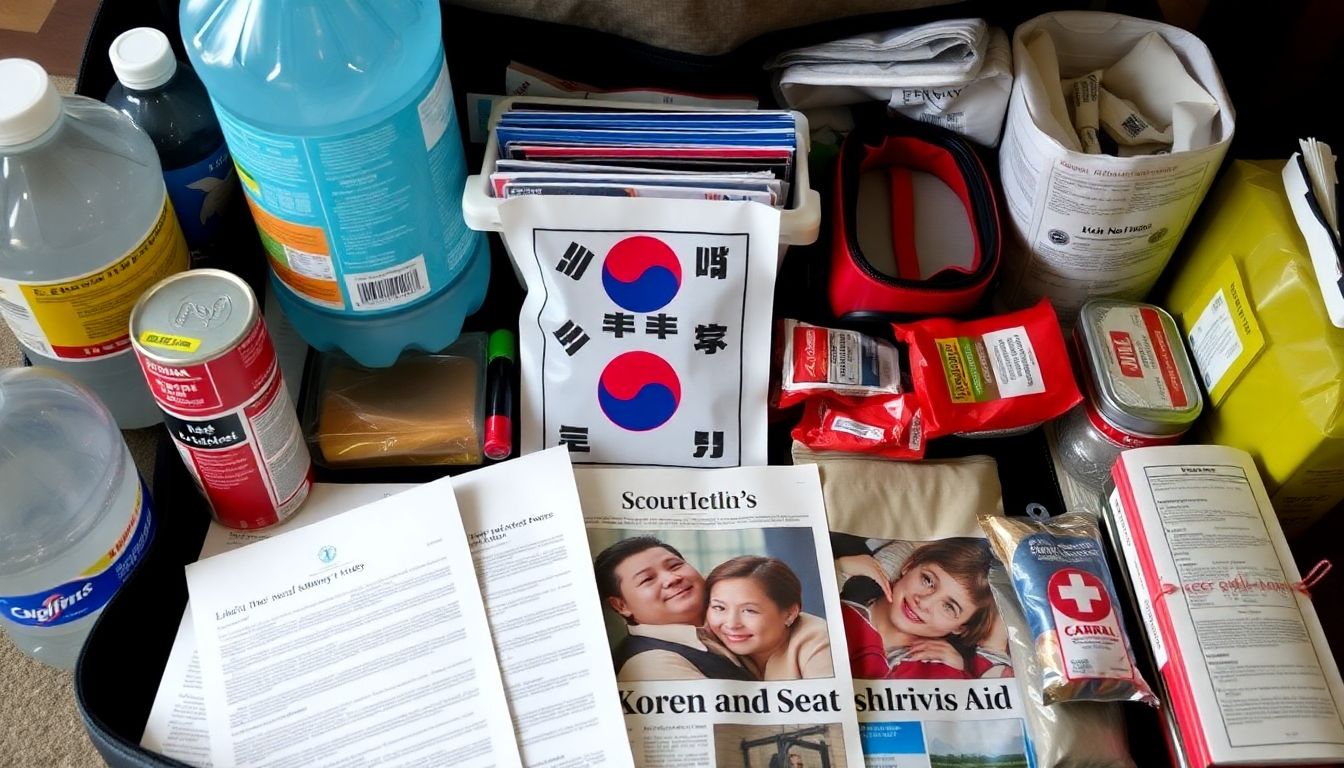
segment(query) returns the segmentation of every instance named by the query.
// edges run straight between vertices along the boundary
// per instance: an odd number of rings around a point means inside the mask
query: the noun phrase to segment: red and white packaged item
[[[1325,561],[1302,579],[1255,465],[1248,453],[1220,445],[1146,447],[1124,451],[1111,473],[1115,485],[1104,508],[1113,546],[1120,555],[1167,702],[1168,732],[1180,734],[1169,742],[1178,764],[1201,768],[1228,766],[1295,766],[1344,764],[1344,685],[1309,595],[1310,587],[1329,567]]]
[[[224,526],[242,529],[261,528],[287,520],[305,500],[312,485],[311,461],[293,405],[286,390],[273,345],[251,288],[237,276],[211,268],[179,273],[156,284],[141,297],[130,316],[131,341],[150,390],[163,413],[165,424],[188,470],[205,497],[216,520]]]
[[[791,434],[793,439],[816,451],[833,451],[868,454],[899,460],[917,460],[923,458],[925,451],[923,420],[919,403],[911,393],[859,400],[836,399],[826,396],[810,398],[806,401],[802,418]]]
[[[822,327],[786,318],[780,324],[776,344],[783,349],[779,356],[779,375],[778,408],[789,408],[816,394],[826,394],[847,398],[888,397],[902,393],[898,350],[891,342],[854,331]]]
[[[1058,319],[1048,301],[1042,300],[1032,308],[966,322],[942,318],[892,325],[897,339],[907,344],[913,389],[923,407],[926,437],[932,438],[955,434],[1000,433],[1028,429],[1062,415],[1082,401]]]

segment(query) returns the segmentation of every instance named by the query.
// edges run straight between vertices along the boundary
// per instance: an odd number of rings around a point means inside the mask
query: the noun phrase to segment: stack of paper
[[[422,486],[317,486],[311,505],[276,536],[212,528],[200,561],[187,567],[190,601],[142,740],[145,747],[197,766],[300,766],[307,765],[599,766],[727,765],[783,765],[796,753],[831,766],[862,766],[860,740],[818,474],[813,467],[743,468],[694,473],[670,469],[572,469],[566,450],[557,448]],[[776,588],[793,584],[793,603],[770,610]]]
[[[521,105],[502,115],[495,129],[499,152],[495,171],[490,177],[492,195],[505,198],[527,195],[573,195],[755,201],[783,209],[787,203],[796,147],[796,131],[793,115],[780,111],[730,112],[630,112],[524,109]]]
[[[1294,153],[1282,171],[1285,190],[1290,206],[1307,246],[1326,311],[1334,326],[1344,329],[1344,251],[1341,247],[1338,210],[1336,159],[1329,145],[1312,138],[1300,140],[1301,154]]]

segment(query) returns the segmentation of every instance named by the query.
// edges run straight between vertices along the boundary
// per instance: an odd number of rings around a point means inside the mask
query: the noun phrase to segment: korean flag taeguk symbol
[[[602,267],[602,284],[609,298],[619,306],[630,312],[641,313],[654,312],[668,305],[681,289],[682,273],[680,262],[674,250],[662,240],[646,235],[627,237],[615,244],[607,254]]]
[[[643,351],[632,351],[618,355],[605,366],[598,382],[598,401],[603,413],[617,426],[630,431],[645,431],[657,428],[668,421],[675,413],[681,401],[681,385],[674,369],[666,360],[652,353]]]
[[[646,351],[631,351],[616,356],[604,368],[598,382],[598,400],[602,411],[611,422],[624,429],[639,432],[654,429],[665,423],[674,415],[681,401],[681,384],[674,368],[662,357]],[[663,309],[675,298],[681,287],[682,277],[681,264],[674,250],[664,241],[648,235],[626,237],[611,247],[604,260],[602,268],[602,285],[608,297],[616,304],[629,312],[647,313]]]

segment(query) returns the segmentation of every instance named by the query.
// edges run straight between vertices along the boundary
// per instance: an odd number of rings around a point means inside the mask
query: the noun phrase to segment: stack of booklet
[[[787,205],[798,136],[794,115],[786,111],[718,112],[654,111],[633,112],[532,109],[537,105],[518,104],[502,115],[494,130],[499,154],[489,188],[495,197],[508,198],[524,195],[571,195],[755,201],[781,209]]]
[[[317,485],[306,507],[275,535],[211,527],[199,561],[187,567],[190,600],[142,740],[147,748],[197,766],[402,765],[508,766],[681,765],[771,767],[864,765],[819,477],[815,466],[742,468],[700,472],[671,469],[574,468],[561,447],[455,477],[415,487]]]

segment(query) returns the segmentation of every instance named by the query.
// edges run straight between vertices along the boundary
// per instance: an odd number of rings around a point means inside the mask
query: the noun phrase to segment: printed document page
[[[592,580],[584,522],[567,449],[557,447],[454,478],[453,485],[475,562],[523,762],[530,766],[605,766],[624,768],[634,766],[627,740],[595,585]]]
[[[1214,764],[1289,764],[1344,760],[1344,727],[1340,707],[1344,690],[1311,601],[1293,587],[1301,579],[1253,463],[1245,452],[1216,446],[1180,446],[1127,452],[1123,460],[1135,507],[1126,510],[1121,539],[1137,548],[1140,567],[1157,578],[1146,589],[1166,588],[1149,633],[1161,633],[1166,643],[1163,655],[1182,667],[1176,679],[1185,680],[1189,691],[1172,690],[1173,705],[1179,714],[1197,718]]]
[[[467,545],[450,479],[445,479],[243,548],[186,566],[215,765],[283,766],[376,763],[387,766],[441,764],[476,767],[521,766],[483,604]]]
[[[194,630],[188,604],[161,677],[159,687],[141,741],[141,747],[201,768],[210,768],[210,744]],[[317,522],[362,505],[416,486],[412,484],[343,484],[315,483],[301,510],[285,526],[255,530],[238,530],[211,523],[199,554],[202,559]]]

